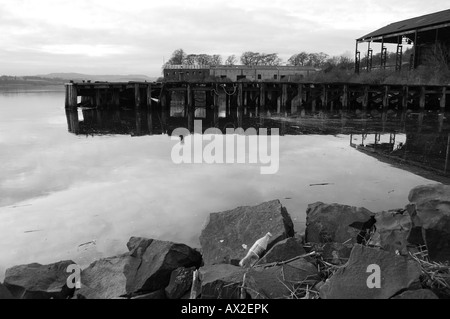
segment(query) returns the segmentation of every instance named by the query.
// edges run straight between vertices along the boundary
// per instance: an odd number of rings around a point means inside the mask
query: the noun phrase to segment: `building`
[[[450,9],[393,23],[370,33],[360,38],[356,39],[355,70],[358,73],[361,67],[365,67],[369,71],[374,67],[386,68],[387,49],[385,44],[392,44],[396,45],[396,57],[395,70],[401,70],[404,58],[403,55],[403,46],[406,44],[413,44],[413,54],[409,57],[410,67],[415,68],[424,63],[432,56],[438,54],[437,50],[450,51]],[[380,61],[372,61],[373,51],[371,47],[371,43],[381,43],[381,57]],[[362,43],[367,43],[366,60],[367,65],[360,66],[362,52],[358,49]]]
[[[235,81],[245,80],[254,81],[288,81],[286,82],[300,80],[309,75],[318,71],[319,70],[313,67],[293,66],[250,66],[240,65],[228,66],[224,65],[216,66],[186,65],[173,65],[171,66],[166,66],[164,70],[164,79],[167,81],[204,81],[208,79],[219,79]]]

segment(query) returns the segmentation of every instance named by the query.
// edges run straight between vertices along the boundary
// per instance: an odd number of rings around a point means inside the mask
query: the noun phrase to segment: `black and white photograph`
[[[448,1],[296,0],[141,0],[0,0],[0,299],[64,299],[75,305],[79,299],[143,300],[165,314],[150,318],[229,317],[280,318],[284,311],[299,311],[307,299],[450,299],[450,6]]]

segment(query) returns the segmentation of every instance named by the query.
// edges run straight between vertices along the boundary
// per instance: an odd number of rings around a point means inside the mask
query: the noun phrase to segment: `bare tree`
[[[305,66],[308,61],[308,57],[309,57],[308,53],[303,51],[290,57],[288,60],[288,64],[292,66]]]
[[[236,64],[237,63],[237,59],[235,55],[231,55],[226,59],[225,64],[225,65],[232,66]]]

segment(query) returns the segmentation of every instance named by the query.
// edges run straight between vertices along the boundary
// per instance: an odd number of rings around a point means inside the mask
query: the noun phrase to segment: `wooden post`
[[[167,115],[167,92],[164,86],[161,89],[161,97],[160,101],[161,109],[161,121],[162,131],[164,134],[166,129]]]
[[[148,84],[147,89],[147,120],[149,132],[149,135],[153,135],[153,118],[152,114],[153,110],[152,107],[151,90],[152,92],[151,84]]]
[[[369,85],[365,85],[364,88],[363,98],[362,103],[363,111],[364,113],[367,112],[368,105],[369,99]]]
[[[259,103],[261,115],[265,113],[265,102],[266,104],[265,98],[266,92],[265,88],[265,84],[263,83],[261,83],[260,86],[260,90]]]
[[[448,165],[448,161],[450,153],[450,133],[448,136],[447,149],[446,154],[445,167],[444,171],[445,175],[447,173]]]
[[[187,99],[186,103],[188,112],[188,129],[190,132],[194,132],[194,131],[195,109],[193,103],[193,95],[192,88],[190,84],[187,84],[186,95],[186,99]]]
[[[238,89],[237,108],[238,108],[237,112],[238,122],[238,126],[241,127],[242,127],[243,114],[243,84],[239,82]]]
[[[216,126],[219,120],[219,100],[218,89],[218,85],[216,84],[215,88],[212,92],[214,96],[213,100],[214,114],[214,125]]]
[[[99,108],[101,107],[101,93],[100,89],[96,89],[95,93],[96,95],[95,94],[96,102],[96,107]]]
[[[409,91],[409,87],[407,86],[403,86],[402,91],[402,109],[405,113],[406,112],[408,107]]]
[[[442,112],[446,111],[445,110],[446,104],[446,87],[443,87],[442,89],[442,93],[440,101],[440,107]]]
[[[383,110],[384,110],[389,107],[389,86],[385,85],[384,88],[383,98],[382,100]]]
[[[286,84],[282,84],[281,101],[281,108],[280,113],[284,115],[286,115],[286,109],[288,97],[288,85]]]
[[[77,88],[75,84],[71,83],[66,85],[66,106],[67,108],[76,109],[77,107]]]
[[[324,84],[322,90],[322,98],[321,96],[322,103],[322,107],[323,111],[327,111],[328,107],[328,93],[327,86],[328,85]]]
[[[140,85],[139,84],[135,84],[135,106],[138,107],[141,105],[140,87]]]
[[[419,105],[421,109],[424,109],[425,107],[425,103],[426,101],[425,96],[426,98],[425,91],[425,87],[423,86],[421,86],[420,90],[420,94]]]
[[[343,87],[342,104],[343,110],[346,111],[347,111],[348,105],[348,86],[346,83]]]

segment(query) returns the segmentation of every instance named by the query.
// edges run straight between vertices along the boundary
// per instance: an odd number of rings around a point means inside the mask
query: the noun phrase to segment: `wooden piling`
[[[188,114],[188,129],[190,132],[194,132],[194,131],[195,109],[193,103],[193,95],[192,88],[190,84],[187,84],[186,93],[186,102]]]
[[[363,97],[362,102],[363,112],[367,112],[368,105],[369,101],[369,87],[370,86],[366,85],[364,87]]]
[[[218,90],[218,86],[216,83],[215,88],[216,89],[212,91],[213,95],[213,104],[214,116],[213,120],[214,122],[214,126],[216,126],[219,120],[219,99]]]
[[[426,98],[426,94],[425,87],[423,86],[421,86],[420,91],[419,105],[421,109],[424,109],[425,107]]]
[[[385,85],[383,88],[383,95],[382,102],[383,110],[384,110],[389,107],[389,86]]]
[[[241,127],[242,127],[243,114],[243,84],[239,82],[238,89],[237,105],[238,111],[237,109],[238,126]]]
[[[135,84],[134,88],[135,96],[135,106],[138,107],[141,105],[141,99],[140,90],[140,86],[139,84]]]
[[[266,88],[264,83],[260,83],[260,87],[259,104],[261,114],[264,114],[265,112],[265,107],[266,99],[265,101],[266,92]]]
[[[406,112],[408,108],[409,92],[409,87],[407,86],[403,86],[402,91],[402,109],[405,113]]]
[[[286,84],[282,84],[281,99],[281,108],[280,112],[282,115],[286,115],[286,111],[288,96],[288,85]]]
[[[346,111],[348,107],[348,86],[346,83],[343,87],[342,100],[342,106],[344,111]]]
[[[440,107],[442,112],[446,111],[445,110],[446,104],[446,87],[443,87],[442,90],[442,94],[440,100]]]
[[[77,88],[75,84],[71,83],[66,85],[66,108],[76,109],[77,107]]]
[[[147,120],[149,132],[149,135],[153,135],[153,115],[152,102],[152,98],[151,91],[152,93],[152,88],[151,84],[148,84],[147,89]]]
[[[323,85],[322,90],[321,100],[322,102],[322,107],[324,111],[327,111],[328,107],[328,94],[327,85]]]

